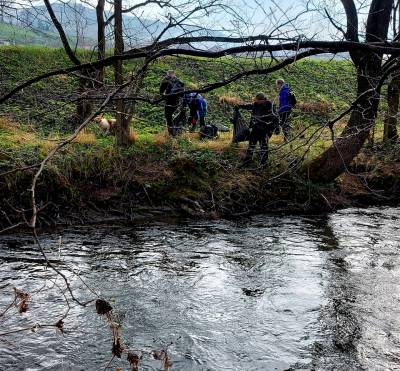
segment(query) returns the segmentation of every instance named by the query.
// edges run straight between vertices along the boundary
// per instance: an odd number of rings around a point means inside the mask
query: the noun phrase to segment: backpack
[[[289,102],[292,107],[295,107],[297,103],[297,99],[294,93],[290,91],[289,94]]]
[[[179,80],[179,79],[175,77],[176,78],[171,79],[170,83],[171,85],[171,89],[169,94],[176,94],[184,91],[184,86],[183,82]]]

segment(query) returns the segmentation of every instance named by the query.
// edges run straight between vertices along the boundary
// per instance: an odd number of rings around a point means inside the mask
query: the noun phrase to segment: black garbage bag
[[[276,115],[275,112],[272,120],[273,134],[278,135],[279,135],[281,130],[279,117],[277,113]]]
[[[231,120],[230,120],[234,127],[233,134],[232,142],[235,143],[243,142],[248,140],[250,135],[250,130],[248,125],[243,118],[238,109],[235,109],[232,117]]]
[[[243,128],[241,128],[233,138],[233,143],[238,143],[248,141],[250,136],[250,129],[247,127]]]
[[[172,127],[172,132],[173,136],[174,136],[180,133],[184,130],[184,124],[185,126],[187,120],[186,111],[183,107],[173,119],[172,122],[173,126]]]
[[[216,139],[218,136],[218,128],[216,125],[212,124],[206,124],[206,125],[201,127],[200,130],[200,139]]]

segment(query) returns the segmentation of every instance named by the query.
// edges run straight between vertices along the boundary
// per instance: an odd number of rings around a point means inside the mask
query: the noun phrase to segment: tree
[[[358,154],[375,123],[380,99],[380,82],[384,69],[382,65],[383,53],[350,51],[351,58],[357,70],[357,96],[361,97],[352,113],[347,125],[339,137],[335,140],[331,147],[324,152],[315,160],[311,163],[308,169],[308,174],[311,180],[316,181],[330,182],[347,169],[354,157]],[[365,43],[375,43],[387,40],[391,12],[393,7],[393,0],[372,0],[367,18]],[[359,42],[358,14],[353,0],[342,0],[347,15],[347,29],[345,36],[348,41]]]
[[[76,112],[79,122],[79,123],[85,120],[85,118],[89,116],[92,110],[91,102],[85,99],[88,88],[93,87],[92,76],[93,74],[90,69],[86,69],[82,69],[82,74],[79,78],[79,92],[81,96],[77,101],[77,112]],[[58,19],[49,0],[44,0],[44,3],[48,12],[52,22],[59,34],[63,46],[65,51],[72,63],[78,66],[81,65],[81,62],[77,56],[76,51],[73,51],[70,45],[70,42],[66,33],[62,25]]]
[[[127,146],[130,144],[129,137],[129,122],[127,119],[125,112],[125,103],[123,99],[118,99],[116,103],[116,124],[117,122],[116,134],[117,144],[121,146]],[[122,0],[114,0],[114,15],[115,13],[114,22],[114,55],[117,56],[122,55],[124,48],[122,20]],[[124,80],[122,68],[122,60],[117,59],[114,64],[114,78],[116,86],[122,85]]]
[[[10,0],[0,0],[0,23],[9,23],[5,21],[7,20],[5,19],[10,19],[12,14],[15,12],[15,8],[13,2]]]
[[[106,42],[105,33],[105,29],[106,25],[104,19],[104,12],[105,0],[98,0],[96,8],[97,30],[97,60],[101,60],[105,58]],[[104,66],[99,66],[97,76],[96,78],[100,84],[96,85],[99,87],[104,83]]]
[[[388,86],[387,97],[388,110],[387,111],[384,124],[384,141],[389,144],[392,144],[398,141],[397,124],[397,117],[399,110],[400,84],[400,75],[398,71],[397,71],[391,75]]]
[[[389,78],[388,88],[387,95],[387,100],[388,108],[385,119],[384,128],[384,141],[388,144],[392,144],[398,141],[397,126],[397,117],[399,110],[400,79],[400,65],[397,61],[398,68],[393,72]],[[393,30],[394,40],[400,40],[400,3],[398,0],[393,8],[392,15],[392,26]]]

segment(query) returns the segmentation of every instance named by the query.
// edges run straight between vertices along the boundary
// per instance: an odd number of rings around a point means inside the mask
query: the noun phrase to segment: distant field
[[[0,39],[8,41],[12,44],[42,45],[43,46],[60,46],[60,43],[58,35],[54,33],[38,30],[34,30],[29,28],[25,28],[18,26],[2,23],[0,23]]]

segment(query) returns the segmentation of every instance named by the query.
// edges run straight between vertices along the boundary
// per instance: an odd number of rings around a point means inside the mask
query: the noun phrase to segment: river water
[[[94,297],[83,283],[112,304],[115,318],[121,325],[122,341],[126,348],[143,350],[142,370],[160,370],[160,363],[145,353],[155,349],[167,348],[173,364],[171,370],[400,370],[400,208],[346,209],[326,216],[258,216],[239,221],[186,222],[132,226],[75,227],[42,234],[40,238],[53,263],[68,276],[77,298],[83,300]],[[13,308],[0,318],[0,370],[102,370],[111,358],[111,331],[104,318],[96,313],[93,305],[83,308],[70,301],[71,308],[65,322],[64,335],[52,328],[4,335],[7,331],[23,328],[36,323],[55,323],[68,308],[60,289],[63,281],[47,267],[29,234],[0,236],[0,314],[13,299],[13,286],[31,294],[28,311],[20,314]],[[121,360],[114,359],[109,369],[130,370],[124,354]],[[72,273],[71,269],[80,274],[80,278]]]

